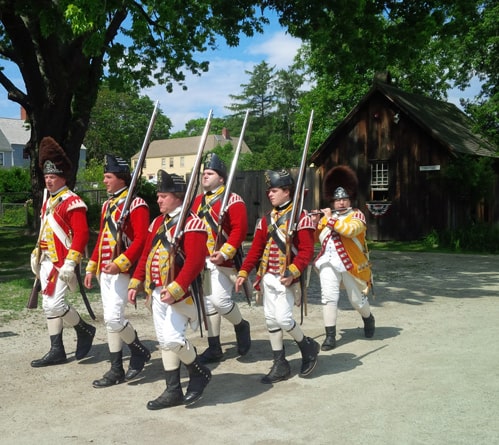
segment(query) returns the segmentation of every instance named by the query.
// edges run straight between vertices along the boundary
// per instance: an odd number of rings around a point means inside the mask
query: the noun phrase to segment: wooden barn
[[[497,192],[497,148],[471,131],[471,120],[453,104],[402,91],[391,84],[387,75],[384,79],[377,78],[366,95],[311,156],[311,160],[319,170],[321,176],[332,167],[339,164],[347,164],[357,172],[359,179],[359,188],[356,205],[366,214],[368,226],[368,237],[372,240],[398,240],[403,241],[420,239],[433,230],[464,227],[472,214],[477,221],[497,222],[499,217],[498,193],[492,193],[489,199],[480,203],[480,208],[470,209],[467,200],[454,190],[446,177],[446,168],[457,158],[463,155],[492,158],[494,169],[494,187]]]

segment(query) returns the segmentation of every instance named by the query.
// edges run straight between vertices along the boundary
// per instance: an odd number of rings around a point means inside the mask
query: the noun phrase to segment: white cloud
[[[200,56],[210,61],[209,71],[200,76],[186,75],[187,90],[183,91],[179,86],[175,85],[173,93],[167,93],[164,87],[156,87],[145,92],[152,100],[160,100],[160,107],[164,114],[172,120],[174,132],[184,129],[186,123],[192,119],[206,117],[210,109],[213,109],[214,117],[223,117],[231,112],[225,107],[232,102],[229,95],[238,95],[241,91],[241,85],[247,82],[249,77],[246,71],[250,71],[263,60],[267,61],[270,66],[275,66],[279,69],[288,67],[292,63],[301,41],[281,32],[272,33],[269,38],[247,39],[242,47],[214,51],[211,58],[205,54]]]
[[[285,68],[291,65],[296,54],[302,43],[300,39],[295,38],[281,31],[275,33],[267,40],[259,44],[250,47],[248,53],[252,55],[263,55],[266,62],[271,66],[275,65],[278,69]]]

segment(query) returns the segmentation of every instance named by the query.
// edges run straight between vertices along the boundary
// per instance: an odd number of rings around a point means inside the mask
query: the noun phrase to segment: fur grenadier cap
[[[323,191],[325,198],[329,201],[334,201],[335,199],[348,198],[352,200],[356,198],[358,186],[358,179],[356,173],[349,167],[345,165],[338,165],[329,170],[326,174],[323,183]]]
[[[209,169],[213,170],[225,180],[227,176],[227,170],[225,165],[223,161],[214,153],[208,153],[206,157],[204,165],[204,170]]]
[[[126,161],[122,158],[114,155],[106,154],[105,156],[105,160],[104,173],[130,173],[130,169]]]
[[[39,165],[44,175],[47,174],[54,174],[63,177],[68,178],[70,174],[72,164],[62,147],[51,137],[49,136],[42,139],[39,146]]]
[[[277,171],[267,170],[265,173],[265,178],[267,189],[274,188],[281,188],[288,187],[290,188],[294,186],[294,181],[292,177],[288,171],[284,170]]]
[[[187,189],[186,183],[184,179],[180,176],[175,174],[170,174],[160,169],[157,173],[157,192],[162,193],[185,193]]]

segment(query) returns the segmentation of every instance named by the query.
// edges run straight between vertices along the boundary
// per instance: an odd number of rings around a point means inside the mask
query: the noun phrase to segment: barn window
[[[387,161],[380,161],[376,160],[371,162],[371,200],[376,201],[388,200],[389,176],[389,167]]]

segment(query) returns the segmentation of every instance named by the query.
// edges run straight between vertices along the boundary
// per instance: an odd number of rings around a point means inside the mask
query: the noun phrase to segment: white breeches
[[[287,332],[291,330],[296,324],[293,318],[293,311],[295,291],[294,287],[299,286],[298,282],[289,287],[284,286],[280,281],[280,276],[268,273],[263,276],[262,282],[263,286],[263,304],[267,329],[270,331],[281,329]]]
[[[233,302],[231,297],[236,275],[235,269],[217,266],[207,259],[206,264],[207,269],[210,270],[211,284],[211,294],[205,296],[205,302],[206,314],[210,315],[216,312],[223,316],[229,312],[233,306]]]
[[[101,273],[99,279],[103,309],[103,313],[105,325],[108,332],[121,332],[129,322],[125,317],[125,310],[128,298],[128,286],[130,278],[128,274],[121,273],[113,275],[104,273]]]
[[[198,318],[196,306],[191,297],[171,305],[165,303],[160,300],[160,295],[161,287],[156,287],[152,293],[152,312],[154,325],[159,347],[164,350],[171,350],[178,353],[182,347],[187,344],[186,333],[186,329],[190,323],[191,328],[196,329],[198,325]]]
[[[369,316],[370,310],[367,296],[362,291],[367,287],[348,272],[340,272],[334,269],[328,262],[320,266],[319,273],[321,288],[321,302],[325,305],[332,305],[336,310],[340,295],[340,286],[342,282],[347,293],[350,302],[354,309],[363,314],[367,311],[366,317]]]
[[[53,295],[49,296],[43,294],[42,308],[47,318],[54,318],[61,317],[69,310],[69,306],[65,300],[65,296],[68,289],[68,285],[60,279],[57,279]],[[46,288],[48,282],[48,278],[54,267],[54,266],[48,257],[44,256],[41,261],[40,268],[40,280],[42,291]]]

